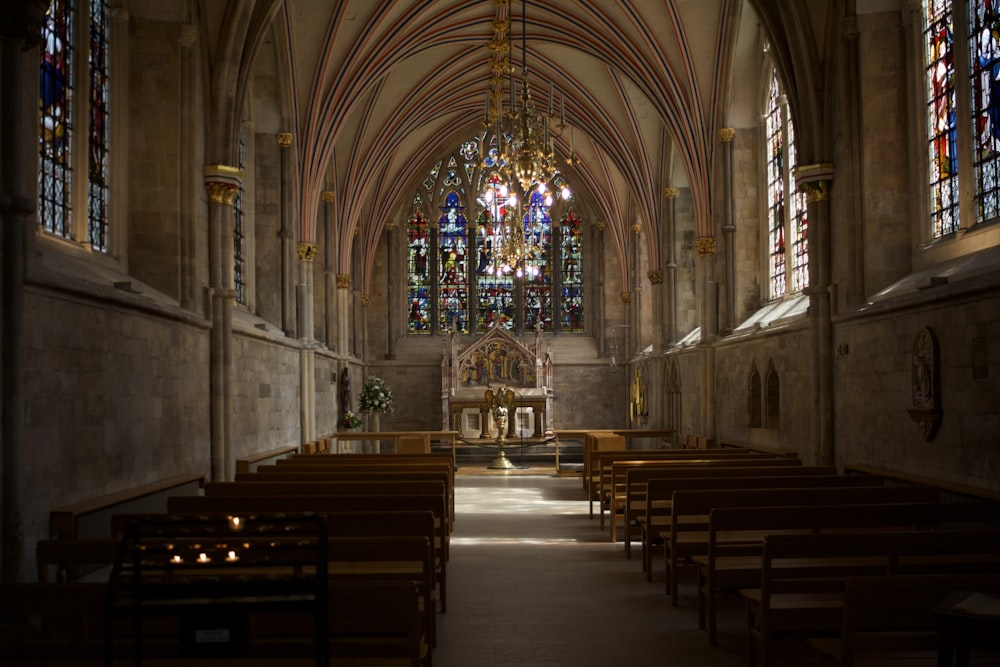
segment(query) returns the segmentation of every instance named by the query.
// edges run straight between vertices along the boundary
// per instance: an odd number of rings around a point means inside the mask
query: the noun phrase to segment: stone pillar
[[[292,221],[293,205],[292,201],[293,189],[292,158],[290,154],[293,138],[292,133],[279,133],[278,140],[281,148],[280,155],[281,207],[279,236],[281,241],[280,255],[281,259],[281,301],[282,327],[285,335],[293,338],[297,336],[296,305],[297,301],[296,297],[297,287],[294,280],[294,275],[296,263],[294,259],[295,247],[294,243],[295,237]],[[301,335],[309,335],[305,332]]]
[[[341,355],[346,357],[349,353],[349,330],[347,325],[353,320],[350,316],[351,302],[351,276],[347,274],[336,274],[337,324],[337,348]]]
[[[397,337],[396,322],[398,315],[398,309],[394,307],[394,296],[396,292],[394,280],[397,275],[406,275],[405,271],[397,271],[395,261],[396,257],[395,244],[394,223],[388,222],[385,228],[387,254],[386,260],[387,274],[386,303],[386,316],[385,339],[386,351],[383,357],[387,360],[395,360],[395,342]]]
[[[714,438],[716,433],[715,424],[716,407],[715,402],[715,350],[713,344],[717,336],[717,283],[709,279],[711,258],[716,252],[715,237],[698,237],[695,241],[698,258],[696,267],[697,273],[697,288],[702,297],[700,321],[701,333],[702,372],[701,385],[701,429],[707,438]]]
[[[666,230],[664,235],[668,245],[666,255],[667,260],[665,277],[666,281],[665,296],[668,300],[668,306],[665,315],[666,342],[672,345],[678,341],[677,329],[677,287],[676,238],[676,232],[675,205],[678,188],[669,187],[664,190],[664,196],[667,200],[666,213]]]
[[[301,443],[310,442],[316,438],[315,417],[315,352],[313,300],[313,261],[317,253],[317,247],[315,243],[300,242],[297,249],[299,276],[297,288],[298,314],[298,329],[301,333],[302,348],[300,352],[300,407]]]
[[[23,308],[25,235],[26,218],[36,210],[33,187],[38,133],[36,115],[39,50],[24,47],[37,43],[48,2],[41,0],[3,3],[0,13],[0,226],[0,278],[0,308],[3,314],[0,330],[0,376],[2,380],[2,427],[0,431],[2,455],[2,513],[2,581],[11,582],[27,579],[22,508],[26,491],[22,477],[24,444],[23,440],[24,314]],[[33,104],[26,104],[26,91],[35,91]],[[23,76],[33,62],[34,81]]]
[[[211,321],[210,362],[211,448],[211,480],[225,481],[233,479],[232,422],[233,353],[232,348],[232,308],[236,295],[233,286],[233,266],[234,236],[233,204],[240,187],[242,175],[238,168],[222,165],[205,165],[204,174],[209,203],[210,263],[210,281],[209,290]]]
[[[605,287],[604,244],[603,233],[606,223],[602,221],[595,221],[591,227],[592,255],[594,268],[593,270],[596,298],[589,301],[597,304],[595,316],[595,321],[598,332],[599,350],[601,355],[606,353],[607,338],[606,333],[607,329],[605,304],[606,300]]]
[[[196,222],[201,204],[198,188],[197,173],[190,173],[182,170],[179,184],[180,194],[179,229],[181,251],[180,256],[180,306],[185,309],[196,310],[198,305],[197,248],[199,244],[199,235]],[[199,83],[198,72],[199,60],[197,46],[198,28],[193,25],[182,25],[180,39],[180,64],[179,105],[181,137],[195,136],[197,126]],[[196,142],[180,141],[178,145],[179,152],[178,165],[196,164],[197,159],[195,147]],[[116,71],[128,71],[125,66]],[[113,52],[119,51],[116,42]],[[120,127],[125,123],[115,123]]]
[[[321,194],[323,217],[324,240],[325,238],[323,271],[324,279],[324,342],[328,348],[335,351],[340,349],[338,345],[336,328],[337,324],[337,288],[335,268],[335,251],[336,245],[333,240],[333,214],[334,192],[324,190]]]
[[[650,364],[650,376],[647,381],[647,406],[651,428],[664,428],[663,410],[664,390],[664,360],[662,356],[664,332],[663,327],[663,282],[664,278],[662,270],[652,270],[648,272],[653,310],[653,334],[652,341],[654,357],[654,362]]]
[[[723,146],[723,169],[724,173],[723,186],[723,212],[724,216],[722,228],[724,237],[725,287],[725,302],[726,306],[725,317],[721,324],[721,329],[724,334],[731,333],[735,327],[735,260],[734,237],[735,227],[733,183],[733,139],[735,135],[735,128],[724,128],[719,131],[719,139]]]
[[[812,337],[812,398],[811,457],[813,464],[834,465],[833,361],[834,357],[832,329],[830,226],[830,209],[829,192],[833,177],[833,164],[818,163],[799,167],[793,172],[797,188],[806,194],[809,229],[808,259],[810,280],[808,288],[804,292],[810,297],[808,315]]]

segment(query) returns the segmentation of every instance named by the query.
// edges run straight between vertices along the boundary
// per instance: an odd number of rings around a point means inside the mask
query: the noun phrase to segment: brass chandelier
[[[505,11],[510,0],[496,0],[497,15],[493,23],[493,36],[489,43],[491,78],[491,89],[487,97],[487,110],[484,125],[495,132],[497,148],[489,160],[494,168],[487,179],[481,200],[485,205],[495,241],[488,272],[496,274],[535,277],[539,273],[536,261],[542,257],[543,251],[539,241],[546,212],[553,204],[551,189],[559,173],[551,143],[551,132],[554,127],[561,133],[565,126],[564,105],[560,102],[561,116],[559,124],[554,125],[552,90],[550,86],[548,114],[541,112],[534,104],[530,91],[526,50],[526,0],[522,0],[522,63],[520,97],[515,106],[513,67],[510,61],[511,46],[509,32],[510,20]],[[504,114],[503,99],[509,75],[509,111]],[[561,198],[569,200],[572,194],[567,186],[560,189]]]

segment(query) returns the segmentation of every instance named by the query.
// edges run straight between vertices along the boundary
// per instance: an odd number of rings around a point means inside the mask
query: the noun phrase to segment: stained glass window
[[[778,298],[784,295],[786,287],[786,265],[784,232],[785,226],[785,177],[783,123],[784,106],[782,102],[776,72],[772,71],[766,118],[767,166],[767,181],[769,244],[770,298]]]
[[[408,222],[407,230],[408,240],[408,302],[409,306],[408,329],[409,333],[431,333],[430,297],[432,284],[429,268],[430,236],[429,222],[421,210],[417,209]]]
[[[73,0],[53,0],[47,12],[42,30],[42,41],[40,73],[38,218],[45,231],[67,238],[71,236],[72,137],[73,77],[74,57]]]
[[[237,302],[243,304],[247,302],[245,270],[246,243],[244,206],[245,190],[242,179],[233,201],[234,238],[233,279]],[[238,141],[238,147],[237,165],[241,172],[246,168],[246,125],[241,125]]]
[[[90,29],[89,72],[88,185],[88,232],[90,244],[94,249],[106,252],[108,248],[109,161],[109,95],[110,91],[109,78],[110,63],[108,50],[109,12],[106,0],[91,0],[89,25]]]
[[[959,226],[958,141],[953,40],[954,31],[952,5],[952,0],[926,0],[926,25],[925,38],[926,50],[928,116],[930,208],[933,236],[937,238],[956,231]]]
[[[562,219],[560,224],[562,253],[561,282],[562,297],[561,302],[562,332],[583,332],[583,268],[582,253],[583,237],[581,220],[571,208]]]
[[[486,130],[472,139],[457,145],[454,153],[439,160],[421,179],[408,228],[407,266],[408,270],[408,332],[416,334],[461,333],[484,333],[495,325],[511,331],[529,330],[539,323],[543,331],[583,332],[582,239],[581,226],[575,215],[568,217],[566,237],[555,234],[551,219],[551,203],[542,195],[532,196],[528,205],[514,203],[498,193],[501,183],[497,170],[503,168],[496,134]],[[520,221],[531,242],[538,244],[539,252],[527,262],[528,276],[496,272],[504,232],[493,222],[509,215],[515,222]],[[422,212],[424,197],[434,200],[429,206],[441,208],[436,228],[431,230]],[[494,205],[487,202],[484,192],[492,188]]]
[[[439,326],[442,331],[468,332],[468,312],[467,241],[467,225],[464,213],[465,208],[456,192],[452,191],[447,195],[438,224],[439,275],[438,288],[438,312]]]
[[[552,225],[549,212],[551,199],[547,202],[544,193],[537,190],[532,191],[523,218],[527,246],[541,249],[540,254],[528,256],[525,262],[523,320],[525,329],[536,329],[540,326],[542,331],[553,331],[552,310],[552,279],[550,262]]]
[[[975,139],[975,159],[977,223],[1000,217],[1000,0],[970,0],[970,34],[972,74],[973,112]]]
[[[769,273],[770,299],[782,298],[788,291],[798,292],[808,286],[808,220],[805,194],[795,190],[791,172],[796,162],[794,127],[789,116],[787,104],[781,90],[776,70],[772,70],[765,120],[765,130],[767,146],[767,163],[766,167],[768,208]]]

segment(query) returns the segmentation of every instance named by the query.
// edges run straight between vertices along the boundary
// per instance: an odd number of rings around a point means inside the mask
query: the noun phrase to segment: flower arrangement
[[[360,416],[348,409],[341,417],[339,424],[343,429],[352,429],[361,427],[363,422]]]
[[[364,414],[375,412],[388,413],[392,411],[393,395],[391,390],[381,377],[370,375],[367,379],[362,390],[360,398],[360,412]]]

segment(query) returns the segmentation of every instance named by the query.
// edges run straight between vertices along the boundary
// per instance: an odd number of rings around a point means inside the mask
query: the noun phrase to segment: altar
[[[457,430],[463,439],[492,439],[498,436],[485,394],[487,389],[505,386],[514,392],[512,415],[507,424],[506,437],[511,440],[519,438],[545,439],[553,436],[552,391],[552,359],[550,350],[541,351],[541,334],[536,332],[532,346],[525,345],[510,332],[495,327],[464,350],[458,350],[454,335],[445,349],[442,360],[442,430]]]

